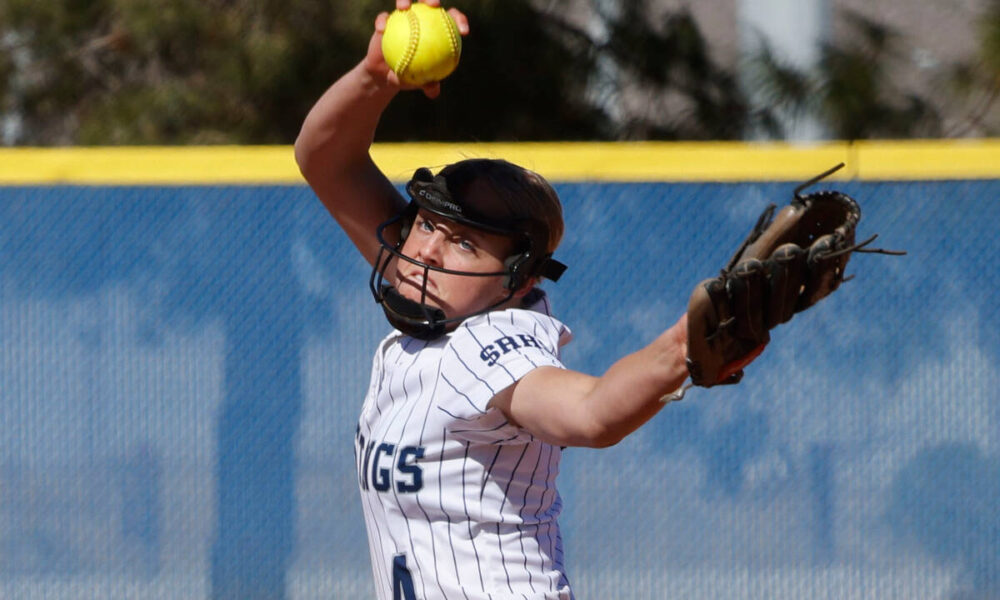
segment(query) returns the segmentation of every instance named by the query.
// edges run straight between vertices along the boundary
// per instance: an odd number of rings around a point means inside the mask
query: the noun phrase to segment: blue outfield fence
[[[369,598],[373,593],[354,470],[353,435],[374,348],[388,328],[367,290],[368,269],[305,185],[207,186],[42,186],[0,187],[0,598]],[[569,577],[581,599],[740,598],[995,598],[1000,592],[1000,330],[996,287],[1000,274],[1000,180],[829,183],[859,199],[863,212],[858,237],[879,233],[878,245],[910,252],[903,258],[858,254],[848,266],[855,279],[814,308],[775,330],[772,343],[738,386],[692,391],[627,440],[607,450],[567,449],[560,481],[566,507],[562,519]],[[787,203],[795,183],[561,183],[568,233],[557,257],[571,266],[559,284],[546,284],[559,315],[576,333],[563,358],[570,367],[598,375],[620,356],[649,342],[684,311],[691,287],[720,268],[768,202]]]

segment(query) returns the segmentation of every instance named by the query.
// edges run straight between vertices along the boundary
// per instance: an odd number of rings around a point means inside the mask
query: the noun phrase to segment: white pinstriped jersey
[[[545,295],[529,309],[511,309],[468,318],[456,330],[433,341],[421,341],[395,331],[381,342],[374,358],[371,383],[359,421],[355,443],[359,481],[377,593],[379,600],[452,599],[572,599],[563,566],[562,544],[557,521],[562,505],[555,484],[561,449],[535,439],[529,433],[508,423],[501,411],[486,407],[494,395],[541,365],[560,367],[560,347],[572,338],[569,329],[551,316]]]

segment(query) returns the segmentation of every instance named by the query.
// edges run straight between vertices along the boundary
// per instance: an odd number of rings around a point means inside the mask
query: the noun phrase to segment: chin
[[[421,295],[419,291],[412,288],[412,287],[403,285],[405,286],[397,288],[401,295],[405,298],[419,303],[421,300]]]

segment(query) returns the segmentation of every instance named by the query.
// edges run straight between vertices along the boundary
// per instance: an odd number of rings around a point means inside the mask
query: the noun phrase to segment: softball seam
[[[420,35],[420,29],[419,18],[412,9],[406,12],[409,31],[409,38],[406,50],[403,54],[398,64],[394,70],[401,78],[408,69],[416,52],[419,43]]]
[[[444,29],[448,32],[453,58],[457,58],[459,51],[458,52],[459,45],[458,34],[456,25],[449,14],[445,11],[441,10],[440,15],[444,22]]]

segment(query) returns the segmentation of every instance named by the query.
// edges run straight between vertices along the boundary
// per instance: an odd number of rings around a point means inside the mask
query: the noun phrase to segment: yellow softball
[[[389,15],[382,40],[382,51],[386,62],[404,84],[418,86],[444,79],[457,67],[461,52],[461,38],[456,23],[444,8],[432,7],[415,1],[408,10],[396,10]]]

